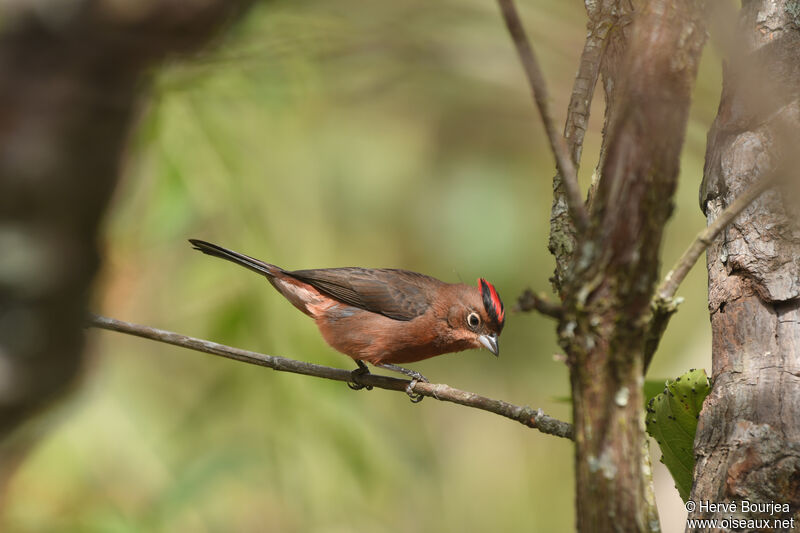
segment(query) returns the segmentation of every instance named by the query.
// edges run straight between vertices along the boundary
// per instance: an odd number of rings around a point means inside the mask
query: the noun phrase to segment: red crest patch
[[[498,324],[502,326],[504,319],[504,306],[494,286],[482,278],[478,278],[478,282],[482,295],[484,306],[489,316],[495,320]]]

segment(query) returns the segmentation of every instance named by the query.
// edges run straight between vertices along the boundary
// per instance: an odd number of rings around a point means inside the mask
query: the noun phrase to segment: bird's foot
[[[419,403],[424,399],[424,395],[415,393],[413,389],[420,380],[413,378],[407,386],[405,390],[410,399],[411,403]]]
[[[411,378],[411,382],[407,386],[405,390],[412,403],[418,403],[423,400],[424,396],[415,392],[414,393],[414,388],[418,382],[429,383],[429,380],[419,372],[395,365],[386,363],[376,365],[376,366],[401,373]]]
[[[366,390],[372,390],[373,387],[370,385],[365,385],[359,382],[362,376],[370,374],[368,367],[361,361],[357,360],[358,368],[352,371],[351,374],[353,381],[347,383],[348,387],[354,390],[360,390],[366,388]]]

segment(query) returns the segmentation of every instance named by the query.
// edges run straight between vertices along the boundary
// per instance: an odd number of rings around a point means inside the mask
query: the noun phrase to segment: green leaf
[[[693,446],[699,413],[705,398],[710,390],[710,383],[704,370],[693,369],[673,381],[667,381],[662,392],[651,398],[647,405],[646,425],[648,434],[656,440],[662,451],[662,461],[670,471],[682,499],[687,502],[691,489],[694,463]]]
[[[668,380],[663,378],[659,379],[649,379],[645,380],[643,391],[645,406],[647,406],[647,403],[653,398],[659,394],[664,390],[665,384]]]

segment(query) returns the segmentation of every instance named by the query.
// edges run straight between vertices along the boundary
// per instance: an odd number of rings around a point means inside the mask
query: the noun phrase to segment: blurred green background
[[[554,263],[546,248],[554,164],[521,70],[494,1],[479,0],[369,2],[307,0],[261,3],[210,52],[159,72],[127,155],[125,177],[107,221],[104,272],[95,292],[97,312],[244,348],[350,369],[353,361],[325,346],[314,325],[254,273],[192,251],[186,238],[203,238],[292,269],[356,265],[412,269],[452,282],[484,276],[496,285],[509,308],[525,287],[547,292]],[[413,406],[402,393],[351,391],[343,384],[275,372],[114,333],[93,330],[88,332],[90,360],[81,387],[48,417],[58,422],[30,455],[10,485],[0,526],[3,531],[245,531],[308,532],[493,531],[567,531],[574,528],[572,445],[497,416],[430,400]],[[435,381],[536,408],[568,421],[571,408],[555,399],[568,394],[567,370],[552,358],[558,351],[553,322],[535,315],[511,315],[507,321],[499,360],[481,350],[448,355],[411,365]],[[715,114],[720,88],[720,59],[709,47],[703,60],[686,141],[675,215],[667,230],[663,261],[670,266],[704,223],[697,202],[707,130]],[[554,111],[561,125],[586,30],[582,2],[528,1],[519,3],[550,85]],[[661,347],[648,377],[676,376],[690,367],[710,367],[704,267],[697,267],[678,293],[686,298]],[[599,150],[603,98],[598,93],[581,169],[582,184],[587,185]],[[682,506],[666,470],[655,471],[665,531]]]

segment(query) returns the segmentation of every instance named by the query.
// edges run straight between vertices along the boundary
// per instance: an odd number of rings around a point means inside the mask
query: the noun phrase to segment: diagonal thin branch
[[[589,223],[588,216],[578,184],[576,167],[570,155],[570,151],[563,136],[556,130],[549,105],[546,83],[532,47],[528,39],[518,13],[512,0],[498,0],[503,17],[516,49],[529,83],[535,103],[538,109],[553,153],[555,157],[559,173],[563,178],[568,206],[577,230],[581,232],[587,228]]]
[[[711,244],[718,235],[749,205],[774,184],[776,175],[771,174],[753,184],[720,213],[713,223],[700,232],[675,265],[666,276],[656,292],[656,297],[662,300],[671,299],[675,294],[678,287],[701,255]]]
[[[671,317],[677,310],[680,299],[673,299],[679,286],[699,258],[723,230],[747,207],[775,183],[779,172],[773,172],[760,179],[752,185],[721,212],[714,222],[698,233],[695,239],[668,273],[658,288],[651,303],[652,316],[649,324],[644,353],[644,373],[646,373],[653,358]]]
[[[89,326],[132,335],[148,339],[277,370],[345,382],[353,382],[351,371],[318,365],[277,356],[273,356],[236,348],[155,328],[126,322],[111,318],[92,315],[87,322]],[[518,406],[501,400],[496,400],[441,384],[417,382],[413,388],[414,393],[453,403],[494,413],[519,422],[540,432],[572,440],[572,425],[544,414],[541,410]],[[410,382],[407,380],[373,374],[360,375],[358,383],[382,389],[405,392]]]

